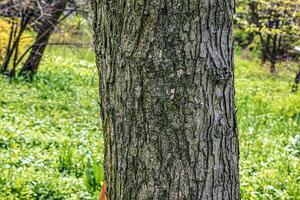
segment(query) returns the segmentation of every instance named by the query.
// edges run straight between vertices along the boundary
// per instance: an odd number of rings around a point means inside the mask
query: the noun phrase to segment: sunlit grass
[[[97,81],[97,71],[95,66],[92,51],[87,51],[85,56],[77,50],[67,49],[60,51],[56,49],[50,49],[42,63],[39,73],[33,82],[28,82],[18,79],[11,80],[1,77],[0,82],[1,87],[0,100],[0,199],[26,198],[31,199],[35,197],[39,199],[90,199],[99,192],[99,185],[92,190],[85,184],[88,159],[92,166],[102,164],[102,158],[103,142],[99,125]]]
[[[236,79],[235,81],[237,94],[236,97],[238,112],[238,123],[240,135],[240,149],[241,153],[240,164],[242,193],[243,199],[299,199],[300,195],[300,164],[299,160],[300,156],[296,149],[300,148],[299,143],[293,146],[292,143],[300,134],[300,97],[299,92],[295,94],[290,92],[294,74],[290,71],[293,69],[287,69],[282,66],[278,68],[278,74],[274,75],[269,74],[267,67],[262,67],[257,60],[246,60],[237,56],[236,63]]]

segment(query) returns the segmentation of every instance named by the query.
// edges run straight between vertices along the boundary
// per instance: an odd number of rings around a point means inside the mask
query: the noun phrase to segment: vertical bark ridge
[[[102,0],[93,0],[93,6],[95,13],[95,46],[100,79],[99,91],[105,143],[105,169],[109,200],[124,200],[165,199],[177,200],[192,199],[239,199],[238,156],[238,139],[235,115],[233,76],[232,14],[234,6],[232,0],[177,0],[173,1],[151,0],[124,0],[120,1]]]

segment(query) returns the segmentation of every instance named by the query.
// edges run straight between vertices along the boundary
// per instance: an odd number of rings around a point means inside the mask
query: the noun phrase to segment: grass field
[[[63,50],[49,49],[43,61],[38,75],[32,83],[18,79],[11,80],[0,76],[0,199],[97,199],[103,175],[102,163],[103,143],[100,126],[98,102],[97,81],[97,73],[92,52],[67,49]],[[300,199],[300,94],[290,94],[291,84],[294,76],[291,72],[296,66],[292,64],[286,63],[279,67],[277,75],[269,75],[267,67],[262,67],[256,59],[246,59],[242,53],[237,53],[236,60],[236,99],[240,140],[240,168],[242,195],[243,199]]]

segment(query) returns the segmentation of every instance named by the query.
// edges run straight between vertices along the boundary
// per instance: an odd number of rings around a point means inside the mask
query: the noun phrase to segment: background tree
[[[100,79],[101,112],[105,144],[105,173],[108,190],[108,199],[130,199],[134,200],[153,199],[239,199],[238,152],[238,138],[235,113],[233,77],[233,51],[232,28],[234,6],[233,1],[225,0],[218,1],[180,0],[175,2],[154,0],[150,1],[126,1],[93,0],[95,40],[95,47]]]
[[[293,86],[292,91],[292,92],[296,92],[298,90],[298,86],[300,81],[300,68],[296,75]]]
[[[20,75],[29,75],[30,78],[35,74],[37,70],[50,37],[56,26],[60,22],[72,13],[78,9],[74,0],[28,0],[24,1],[18,0],[15,1],[3,1],[0,5],[0,16],[4,17],[10,21],[11,26],[10,35],[7,46],[4,60],[1,67],[2,72],[11,76],[15,76],[17,65],[19,65],[24,58],[28,58],[20,71]],[[19,49],[20,41],[25,31],[32,32],[32,30],[36,30],[36,35],[35,42],[30,46],[24,52],[20,52]],[[68,4],[71,9],[69,11],[64,13]],[[9,64],[13,65],[9,70]],[[26,54],[30,52],[29,56]],[[80,4],[81,1],[77,0]]]
[[[299,9],[300,1],[298,0],[293,1],[285,0],[247,0],[238,2],[238,13],[237,18],[239,26],[250,33],[251,43],[253,40],[253,34],[255,34],[259,37],[261,46],[261,57],[263,62],[268,61],[271,63],[270,68],[270,72],[272,73],[276,72],[276,63],[281,60],[289,56],[290,51],[294,49],[293,44],[299,40],[300,33],[299,24]]]
[[[9,36],[7,43],[5,55],[1,67],[1,72],[6,73],[11,76],[13,76],[15,72],[17,57],[18,57],[20,41],[32,18],[34,14],[34,5],[33,1],[27,0],[29,1],[5,1],[0,4],[0,15],[5,18],[7,22],[11,25]],[[8,66],[11,61],[13,64],[12,70],[8,71]]]
[[[31,77],[36,73],[44,52],[46,48],[51,35],[54,30],[54,29],[59,22],[59,20],[65,10],[68,0],[56,0],[51,3],[46,5],[47,6],[45,9],[48,13],[37,21],[38,26],[36,28],[37,34],[36,39],[33,45],[32,44],[31,52],[25,63],[22,68],[20,74],[23,75],[27,75]]]

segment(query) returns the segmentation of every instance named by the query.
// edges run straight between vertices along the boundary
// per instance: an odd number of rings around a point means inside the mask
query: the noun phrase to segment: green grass
[[[93,59],[93,55],[90,51],[82,58],[82,52],[66,49],[63,53],[55,50],[48,53],[41,66],[39,74],[32,83],[17,79],[11,80],[1,77],[0,82],[1,91],[0,98],[0,199],[94,199],[100,187],[92,188],[86,183],[94,178],[89,171],[88,165],[93,167],[98,165],[102,166],[103,141],[99,127],[99,114],[97,84],[97,71]]]
[[[74,49],[59,50],[51,48],[42,63],[38,76],[33,82],[28,82],[18,79],[10,80],[4,77],[0,77],[0,182],[0,199],[96,199],[103,179],[103,141],[100,128],[99,119],[97,80],[97,73],[92,52],[83,53]],[[261,66],[256,59],[249,60],[245,59],[240,55],[236,55],[236,78],[235,82],[237,94],[238,121],[240,137],[240,150],[241,154],[240,163],[241,185],[243,199],[300,199],[300,93],[294,94],[290,93],[291,85],[294,75],[290,72],[297,67],[292,64],[283,64],[278,70],[278,75],[270,75],[267,68]]]
[[[289,63],[285,63],[279,66],[278,75],[269,75],[268,68],[260,66],[259,62],[254,59],[250,61],[237,56],[236,61],[236,99],[238,111],[238,123],[240,135],[240,168],[242,193],[243,199],[300,199],[300,114],[300,95],[290,93],[292,83],[294,75],[291,71],[297,67]]]

